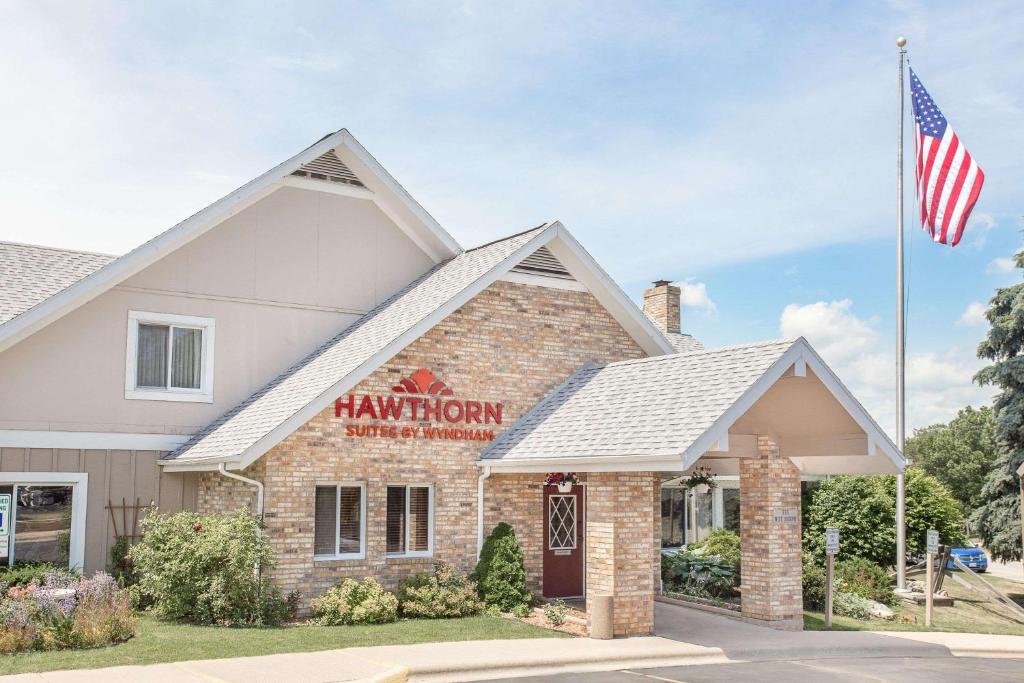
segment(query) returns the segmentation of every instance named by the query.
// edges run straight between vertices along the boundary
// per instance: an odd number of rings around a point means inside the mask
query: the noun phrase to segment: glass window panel
[[[314,555],[334,555],[336,551],[337,487],[333,486],[317,486],[315,494],[315,503],[314,520],[315,524]]]
[[[405,553],[405,541],[406,487],[388,486],[387,490],[386,519],[386,553]]]
[[[137,371],[136,386],[141,387],[149,387],[166,388],[167,378],[167,360],[169,327],[161,325],[145,324],[139,324],[138,329],[137,358]]]
[[[723,528],[739,533],[740,529],[740,490],[737,488],[723,488]]]
[[[707,538],[713,529],[713,492],[709,491],[706,493],[693,493],[696,497],[697,531],[697,540],[703,540]]]
[[[340,520],[339,527],[339,552],[343,554],[357,554],[361,552],[362,508],[362,487],[341,486],[340,490],[339,511]]]
[[[683,543],[683,536],[685,525],[685,515],[684,492],[681,488],[663,488],[661,492],[661,499],[662,547],[681,547]]]
[[[172,339],[171,376],[171,386],[175,388],[196,389],[201,388],[202,340],[203,330],[194,328],[182,328],[174,327]]]
[[[16,564],[46,562],[64,567],[68,566],[71,534],[72,497],[73,486],[18,486],[14,535],[14,559]]]
[[[409,550],[415,552],[424,552],[429,550],[429,509],[430,489],[426,487],[410,487],[409,491],[410,539]]]

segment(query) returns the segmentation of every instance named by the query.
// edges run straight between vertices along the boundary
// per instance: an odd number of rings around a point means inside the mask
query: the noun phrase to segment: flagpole
[[[901,36],[896,41],[899,48],[899,111],[897,169],[897,347],[896,369],[897,373],[897,444],[900,454],[904,454],[905,442],[905,308],[904,285],[904,187],[903,183],[904,157],[904,67],[906,59],[906,39]],[[902,590],[906,589],[905,487],[905,474],[901,472],[896,475],[896,553],[897,589]]]

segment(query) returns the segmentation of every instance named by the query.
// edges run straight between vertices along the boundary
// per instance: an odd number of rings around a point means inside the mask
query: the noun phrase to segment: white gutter
[[[485,466],[482,473],[478,478],[477,534],[477,557],[479,558],[482,552],[482,548],[484,541],[484,483],[491,475],[491,467]]]
[[[223,476],[240,481],[248,485],[256,487],[257,491],[257,496],[256,515],[262,523],[264,510],[264,486],[260,481],[242,476],[242,475],[228,471],[225,463],[220,463],[217,471]]]

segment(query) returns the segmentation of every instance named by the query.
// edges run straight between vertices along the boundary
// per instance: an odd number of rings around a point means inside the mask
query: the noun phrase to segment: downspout
[[[481,554],[484,541],[484,483],[491,475],[491,468],[487,466],[483,468],[483,472],[478,478],[477,533],[477,556],[479,560]]]
[[[228,471],[225,463],[218,464],[218,472],[224,476],[241,482],[248,485],[256,487],[257,493],[256,515],[260,525],[262,527],[264,510],[264,485],[260,481],[242,476],[242,475]],[[254,567],[254,572],[258,581],[260,580],[261,568],[258,560]],[[258,526],[257,533],[258,535],[262,533],[261,529]]]

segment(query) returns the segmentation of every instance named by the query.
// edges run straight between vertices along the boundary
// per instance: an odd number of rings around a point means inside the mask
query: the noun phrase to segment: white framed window
[[[433,486],[420,484],[387,485],[386,518],[386,552],[388,556],[425,557],[431,556],[433,551],[434,495]]]
[[[315,491],[314,514],[314,559],[320,560],[333,559],[365,559],[366,527],[366,484],[361,482],[341,482],[343,483],[317,484]]]
[[[36,472],[0,472],[0,566],[13,566],[17,562],[47,562],[81,571],[84,566],[85,527],[88,481],[88,473]]]
[[[213,383],[215,322],[212,318],[134,311],[128,311],[125,399],[201,402],[213,402]]]

